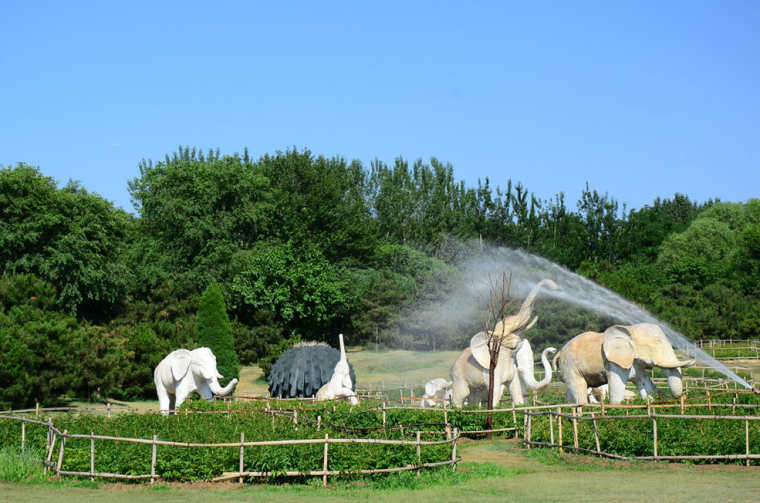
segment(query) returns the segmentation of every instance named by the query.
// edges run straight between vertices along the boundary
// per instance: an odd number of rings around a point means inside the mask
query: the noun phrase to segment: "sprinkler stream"
[[[550,296],[591,310],[610,317],[621,323],[628,324],[647,322],[660,325],[673,346],[758,394],[760,393],[725,365],[698,347],[689,339],[644,309],[590,280],[572,272],[549,260],[518,250],[506,248],[495,248],[485,251],[483,255],[469,261],[465,267],[469,278],[483,278],[500,274],[504,271],[510,271],[514,277],[519,279],[519,286],[523,289],[529,289],[543,278],[551,278],[561,287],[558,291],[543,290],[541,295]],[[472,285],[473,294],[488,286],[483,284]]]

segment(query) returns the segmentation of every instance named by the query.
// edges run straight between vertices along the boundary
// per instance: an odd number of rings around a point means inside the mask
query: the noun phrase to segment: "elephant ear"
[[[470,347],[473,357],[480,366],[486,369],[488,369],[490,365],[490,353],[488,347],[488,335],[484,332],[479,332],[471,338]]]
[[[175,381],[179,381],[187,374],[191,361],[191,353],[187,350],[179,350],[174,352],[170,366],[172,375]]]
[[[473,357],[480,366],[486,369],[488,369],[490,365],[490,354],[488,346],[489,335],[485,332],[479,332],[471,338],[470,347]],[[507,349],[503,346],[499,356],[499,362],[507,358]]]
[[[632,337],[628,330],[624,327],[619,325],[613,325],[604,332],[604,337],[602,346],[604,355],[608,361],[614,363],[623,368],[630,369],[633,364],[635,352]]]

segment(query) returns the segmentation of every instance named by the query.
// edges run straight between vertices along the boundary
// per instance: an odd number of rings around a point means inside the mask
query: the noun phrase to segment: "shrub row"
[[[745,454],[745,421],[741,419],[732,420],[667,418],[667,415],[680,415],[678,408],[657,411],[658,456],[686,456],[740,454]],[[653,456],[653,422],[651,418],[618,419],[603,419],[597,416],[597,427],[601,451],[628,457]],[[733,414],[730,396],[724,395],[716,398],[713,407],[691,407],[684,412],[689,415],[711,415],[732,416],[757,415],[757,409],[741,408],[741,403],[756,403],[758,399],[749,395],[739,395],[738,406]],[[531,441],[550,442],[549,416],[533,416],[531,428]],[[592,423],[588,421],[578,421],[578,442],[580,448],[596,450]],[[760,454],[760,421],[749,421],[749,441],[750,453]],[[563,444],[572,446],[573,434],[570,420],[563,418]],[[625,416],[625,410],[607,409],[606,416],[611,417]],[[553,417],[555,443],[559,442],[557,420]],[[642,415],[646,411],[630,411],[630,415]],[[695,460],[696,463],[710,463],[716,460]],[[743,459],[734,462],[745,463]]]

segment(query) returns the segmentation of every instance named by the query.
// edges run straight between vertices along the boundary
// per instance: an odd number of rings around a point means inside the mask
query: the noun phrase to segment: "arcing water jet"
[[[613,318],[624,325],[645,322],[655,323],[661,326],[672,345],[676,348],[701,361],[745,387],[756,392],[746,381],[733,372],[724,364],[702,350],[686,337],[645,310],[615,293],[586,278],[574,273],[551,261],[522,251],[506,248],[492,248],[465,264],[465,270],[469,278],[480,278],[480,283],[472,284],[470,295],[483,296],[482,292],[488,289],[487,281],[489,277],[497,277],[506,271],[512,274],[521,290],[529,289],[543,278],[552,278],[561,287],[557,291],[546,291],[542,294],[556,298]]]

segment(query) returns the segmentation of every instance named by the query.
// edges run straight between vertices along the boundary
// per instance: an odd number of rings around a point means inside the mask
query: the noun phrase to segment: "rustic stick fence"
[[[523,445],[557,448],[560,453],[567,449],[577,453],[585,453],[613,459],[632,460],[745,460],[746,466],[750,466],[750,459],[760,459],[760,453],[750,453],[750,422],[758,432],[757,426],[760,416],[705,415],[695,414],[656,414],[656,407],[679,406],[662,404],[652,405],[618,406],[606,405],[607,409],[613,408],[638,409],[647,408],[647,414],[606,415],[602,406],[602,416],[593,412],[584,416],[583,408],[588,406],[567,405],[557,406],[555,410],[525,411],[527,425]],[[676,419],[730,421],[744,421],[745,452],[740,454],[659,455],[658,445],[658,420],[666,421]],[[648,418],[652,424],[652,456],[626,456],[601,450],[598,423],[602,421],[622,421]],[[550,432],[549,441],[533,441],[532,436],[533,417],[547,417]],[[578,427],[583,422],[592,424],[595,449],[583,448],[579,446]],[[563,419],[571,422],[573,430],[572,445],[565,444],[562,429]],[[559,433],[555,442],[553,425],[556,419]],[[704,407],[706,404],[689,404],[690,407]],[[571,413],[563,413],[562,408],[569,408]]]
[[[240,484],[246,477],[263,477],[267,478],[279,476],[296,477],[321,476],[325,487],[329,476],[389,473],[450,465],[453,471],[462,458],[456,455],[457,444],[461,436],[458,429],[454,428],[451,438],[443,440],[422,440],[422,431],[416,431],[416,440],[397,440],[350,438],[330,438],[328,434],[323,438],[253,441],[246,441],[243,432],[239,442],[203,443],[167,441],[158,439],[156,435],[148,439],[103,435],[70,433],[66,430],[62,431],[53,425],[52,420],[44,421],[18,416],[0,414],[0,419],[22,422],[22,449],[24,448],[26,424],[36,424],[47,428],[47,439],[43,464],[46,471],[50,470],[59,475],[88,477],[92,480],[97,477],[102,478],[133,480],[149,479],[152,483],[161,478],[156,472],[157,448],[163,446],[198,449],[240,447],[238,472],[228,473],[212,478],[211,481],[221,481],[237,479]],[[329,444],[365,444],[414,446],[416,450],[417,463],[392,468],[345,470],[329,470]],[[312,444],[324,444],[322,470],[298,471],[244,471],[245,448],[249,447],[294,446]],[[126,474],[99,472],[95,470],[95,440],[143,444],[151,445],[151,474]],[[88,472],[64,470],[63,465],[66,443],[67,439],[88,439],[90,443],[90,468]],[[421,450],[423,446],[443,445],[451,444],[451,457],[440,461],[422,463],[421,458]],[[57,443],[59,447],[57,461],[52,460]]]

